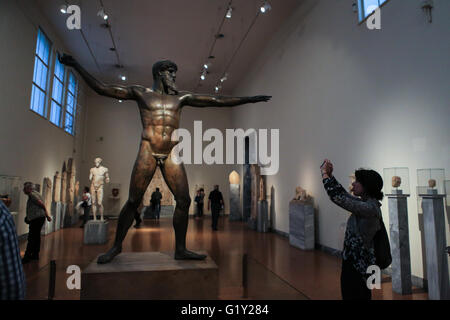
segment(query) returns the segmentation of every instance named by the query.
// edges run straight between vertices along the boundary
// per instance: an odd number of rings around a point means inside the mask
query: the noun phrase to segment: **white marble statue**
[[[108,169],[101,165],[102,159],[97,157],[94,161],[95,167],[90,169],[90,173],[89,180],[91,181],[91,185],[90,189],[92,200],[92,208],[94,220],[97,220],[96,216],[97,210],[97,206],[101,216],[100,220],[102,221],[104,220],[103,213],[104,210],[102,202],[103,203],[104,184],[110,181]]]

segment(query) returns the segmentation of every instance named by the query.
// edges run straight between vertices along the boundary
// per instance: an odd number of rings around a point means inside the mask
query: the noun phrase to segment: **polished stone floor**
[[[260,233],[248,229],[244,222],[229,222],[226,216],[220,218],[218,231],[211,231],[211,220],[208,215],[200,219],[190,219],[187,240],[188,249],[195,251],[207,251],[219,268],[219,299],[340,299],[340,286],[339,282],[341,259],[321,251],[304,251],[289,245],[288,239],[274,233]],[[109,241],[104,245],[83,245],[83,229],[76,227],[60,230],[42,238],[40,260],[26,264],[24,268],[27,279],[27,299],[47,299],[49,290],[49,264],[51,260],[56,260],[56,278],[54,299],[80,299],[80,289],[68,289],[66,282],[70,275],[65,272],[70,265],[80,266],[81,271],[100,254],[108,249],[112,244],[117,220],[110,220]],[[123,252],[162,251],[172,251],[174,246],[174,235],[171,218],[161,218],[160,221],[144,220],[143,226],[138,229],[130,228],[123,246]],[[382,289],[373,291],[373,299],[380,300],[400,299],[415,300],[427,299],[427,293],[419,288],[413,288],[413,294],[403,296],[393,293],[389,277],[383,276]],[[25,240],[21,245],[22,255],[26,245]]]

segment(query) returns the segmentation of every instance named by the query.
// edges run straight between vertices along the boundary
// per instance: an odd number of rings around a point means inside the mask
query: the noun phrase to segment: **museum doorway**
[[[174,213],[175,205],[174,197],[172,193],[166,183],[162,175],[161,171],[158,166],[154,175],[144,195],[142,203],[143,208],[142,211],[144,215],[144,218],[154,218],[153,213],[150,209],[150,200],[152,194],[158,187],[162,195],[160,217],[172,217]]]

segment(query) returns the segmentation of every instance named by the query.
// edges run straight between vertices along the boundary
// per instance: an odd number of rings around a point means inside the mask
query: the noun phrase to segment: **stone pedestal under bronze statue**
[[[82,271],[81,290],[80,296],[81,300],[106,300],[125,299],[133,300],[137,299],[148,300],[191,300],[218,299],[218,268],[214,261],[209,257],[201,261],[181,261],[173,260],[173,253],[163,252],[136,252],[134,253],[123,253],[112,262],[108,264],[98,264],[94,261]]]
[[[99,257],[98,263],[109,263],[121,250],[122,243],[138,212],[138,208],[142,201],[143,196],[154,175],[156,169],[159,165],[165,181],[175,198],[176,204],[173,220],[175,235],[175,259],[203,259],[207,257],[187,250],[185,242],[188,223],[188,212],[191,201],[186,173],[183,163],[179,163],[172,159],[171,151],[178,142],[171,139],[173,132],[179,128],[181,111],[184,106],[201,107],[227,107],[270,100],[270,96],[238,97],[229,97],[204,95],[178,91],[175,83],[177,68],[176,64],[170,61],[160,61],[154,64],[152,70],[154,83],[152,88],[136,85],[127,86],[123,85],[107,85],[94,78],[70,56],[64,55],[58,59],[64,64],[73,67],[93,90],[102,95],[121,100],[136,100],[139,109],[143,128],[139,150],[132,173],[128,200],[122,209],[119,218],[114,245],[107,253]]]

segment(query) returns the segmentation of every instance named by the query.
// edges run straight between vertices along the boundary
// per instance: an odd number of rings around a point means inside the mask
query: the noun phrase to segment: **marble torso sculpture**
[[[103,213],[104,209],[103,206],[103,202],[104,184],[110,181],[108,169],[101,165],[102,159],[97,157],[94,161],[95,167],[91,168],[90,171],[89,180],[91,181],[91,185],[90,189],[92,202],[92,208],[94,220],[97,220],[96,216],[97,208],[100,214],[100,220],[104,221]]]

